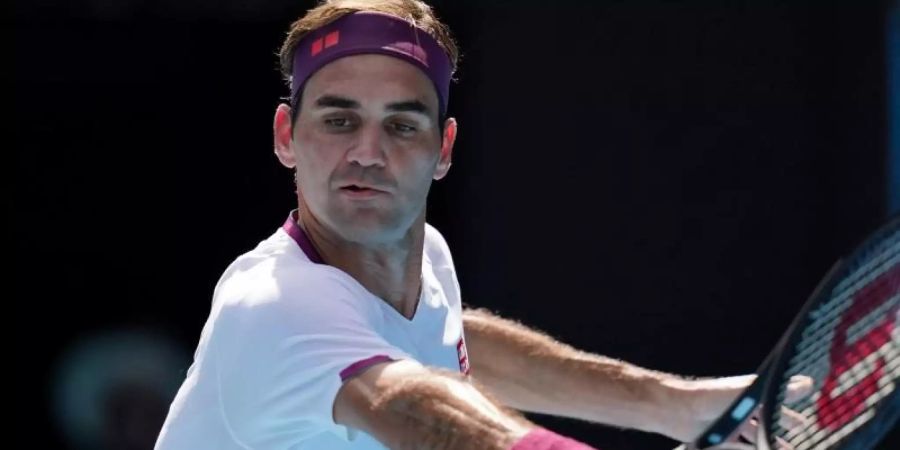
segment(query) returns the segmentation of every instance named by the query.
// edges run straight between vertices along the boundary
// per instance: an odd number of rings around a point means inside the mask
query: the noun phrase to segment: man
[[[193,365],[172,406],[156,446],[161,449],[376,449],[583,449],[588,447],[531,424],[514,409],[552,414],[661,433],[686,442],[694,437],[749,383],[750,377],[689,381],[575,350],[533,330],[482,311],[463,311],[451,253],[439,232],[425,222],[426,198],[432,181],[442,179],[449,171],[458,123],[447,115],[449,86],[458,52],[447,30],[424,3],[414,0],[329,0],[294,23],[281,51],[282,69],[292,85],[291,103],[277,107],[274,122],[275,152],[282,165],[295,170],[299,206],[273,235],[239,258],[225,271],[215,290],[211,314],[203,330]]]

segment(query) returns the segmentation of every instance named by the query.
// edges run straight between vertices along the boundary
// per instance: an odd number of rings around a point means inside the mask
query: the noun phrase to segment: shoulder
[[[425,228],[424,251],[426,256],[431,262],[436,267],[446,266],[453,267],[453,260],[449,246],[442,234],[436,228],[431,225],[426,223]]]
[[[369,315],[372,304],[366,297],[365,290],[347,274],[333,267],[311,262],[286,234],[279,232],[260,244],[254,249],[237,258],[225,271],[217,284],[214,294],[214,311],[247,314],[261,318],[281,319],[292,318],[301,315],[308,320],[315,320],[334,315],[346,315],[351,311]]]

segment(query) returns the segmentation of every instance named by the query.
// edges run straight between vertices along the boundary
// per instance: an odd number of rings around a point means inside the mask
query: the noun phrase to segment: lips
[[[345,186],[340,189],[347,190],[354,192],[374,191],[378,191],[380,190],[368,187],[355,185],[348,185],[350,186]]]
[[[384,190],[370,186],[357,184],[352,184],[343,186],[339,189],[341,193],[350,198],[359,199],[371,198],[388,194],[388,192]]]
[[[388,189],[384,189],[377,186],[370,185],[357,183],[351,184],[346,184],[340,187],[341,191],[358,192],[365,192],[370,191],[387,193]]]

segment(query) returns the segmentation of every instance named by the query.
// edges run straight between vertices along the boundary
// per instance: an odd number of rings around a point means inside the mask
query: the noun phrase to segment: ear
[[[281,103],[277,108],[275,114],[273,127],[274,139],[274,151],[281,164],[288,168],[293,168],[296,164],[295,156],[292,150],[292,139],[293,127],[291,115],[291,108],[286,104]]]
[[[452,153],[457,134],[457,121],[453,117],[446,119],[444,126],[444,132],[442,138],[441,152],[439,161],[433,177],[435,180],[439,180],[445,177],[449,170],[451,165]]]

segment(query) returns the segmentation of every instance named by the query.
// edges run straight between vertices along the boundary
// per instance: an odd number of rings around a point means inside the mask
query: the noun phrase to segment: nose
[[[379,126],[373,126],[369,125],[362,128],[359,132],[359,138],[347,152],[347,161],[363,167],[385,167],[385,162],[384,133]]]

